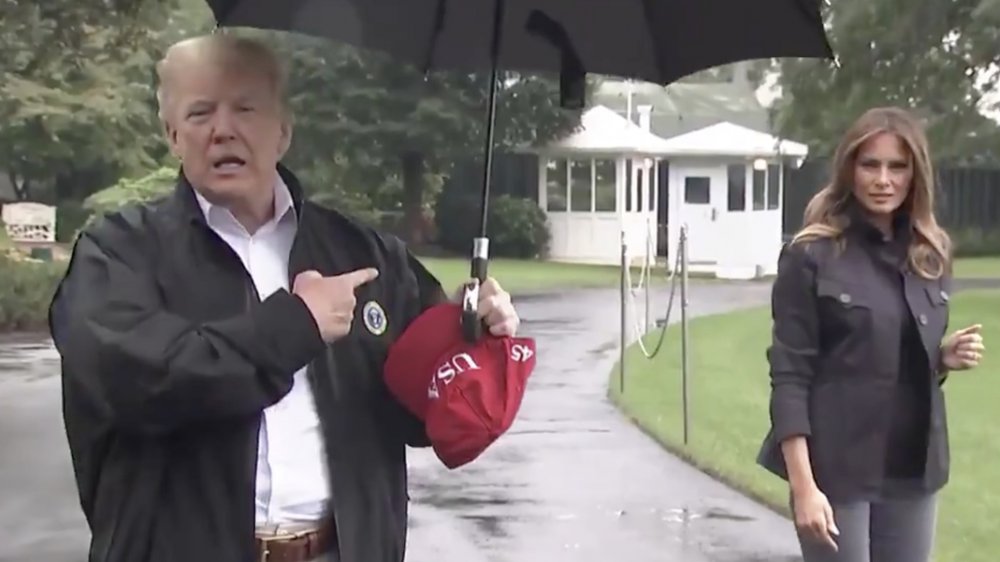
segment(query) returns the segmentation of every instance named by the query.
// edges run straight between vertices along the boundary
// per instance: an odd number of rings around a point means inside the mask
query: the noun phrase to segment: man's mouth
[[[242,167],[247,163],[242,159],[235,156],[226,156],[217,160],[213,163],[213,167],[217,170],[226,171],[235,170]]]

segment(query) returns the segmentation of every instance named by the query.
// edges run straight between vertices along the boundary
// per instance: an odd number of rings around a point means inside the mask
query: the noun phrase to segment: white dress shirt
[[[319,421],[311,389],[304,368],[295,373],[291,392],[277,403],[265,410],[260,431],[256,486],[256,521],[258,525],[318,521],[324,513],[330,493]],[[262,300],[281,288],[288,290],[289,255],[297,227],[297,219],[290,192],[279,176],[275,188],[274,217],[252,235],[239,223],[228,209],[212,204],[196,192],[197,197],[208,224],[238,255],[251,278]]]

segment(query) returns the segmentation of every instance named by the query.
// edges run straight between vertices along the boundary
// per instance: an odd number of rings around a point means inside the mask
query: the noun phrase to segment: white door
[[[696,168],[678,168],[678,200],[680,204],[680,222],[688,226],[688,252],[689,262],[693,265],[707,265],[717,263],[719,250],[719,221],[725,211],[725,189],[726,183],[725,170],[714,167]]]

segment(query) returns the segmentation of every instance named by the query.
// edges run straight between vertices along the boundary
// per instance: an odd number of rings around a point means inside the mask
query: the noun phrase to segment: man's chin
[[[250,193],[249,184],[246,179],[240,180],[233,178],[211,178],[196,187],[197,191],[208,201],[213,204],[220,205],[226,205],[247,196]]]

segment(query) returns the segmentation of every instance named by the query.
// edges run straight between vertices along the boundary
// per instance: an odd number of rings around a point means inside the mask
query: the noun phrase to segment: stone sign
[[[15,242],[55,242],[56,230],[56,208],[52,206],[29,202],[4,204],[2,208],[2,220],[4,224],[9,238]]]

